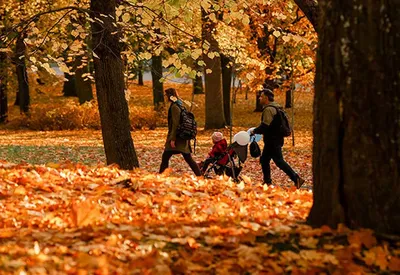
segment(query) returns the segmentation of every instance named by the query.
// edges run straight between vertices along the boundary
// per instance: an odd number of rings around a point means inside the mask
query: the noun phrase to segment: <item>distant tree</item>
[[[335,227],[341,222],[353,228],[367,227],[381,233],[400,234],[400,109],[399,80],[400,62],[400,4],[399,0],[351,1],[336,1],[320,0],[321,14],[319,32],[319,47],[317,57],[317,68],[315,81],[313,169],[313,189],[314,202],[308,218],[309,223],[315,226],[327,225]]]
[[[0,124],[3,123],[7,122],[8,118],[8,108],[7,87],[7,83],[6,85],[7,77],[7,53],[3,51],[0,51]],[[0,49],[4,49],[3,40],[3,38],[6,32],[6,28],[4,27],[0,29]],[[0,22],[7,23],[4,19],[5,15],[5,10],[1,10],[0,13]],[[3,0],[0,0],[0,7],[3,3]]]
[[[137,73],[138,79],[138,84],[139,86],[143,86],[144,85],[143,76],[143,63],[144,62],[140,61],[139,62]]]
[[[108,164],[117,163],[122,169],[132,169],[139,166],[139,164],[130,131],[130,126],[128,105],[125,96],[124,86],[123,63],[121,57],[121,50],[122,46],[119,37],[120,34],[116,24],[116,0],[91,0],[90,9],[94,20],[92,22],[92,40],[94,52],[97,54],[98,58],[94,58],[94,62],[96,89],[97,96],[101,121],[103,139],[106,156]]]
[[[29,113],[30,100],[29,85],[28,77],[26,65],[26,46],[23,40],[27,37],[25,32],[20,32],[17,39],[16,43],[15,52],[15,56],[14,60],[16,65],[16,71],[18,83],[18,91],[16,103],[20,108],[20,112],[27,114]]]
[[[196,75],[193,80],[193,93],[196,94],[204,94],[203,83],[203,79],[202,75],[203,75],[202,71],[202,67],[197,64],[197,62],[196,61],[194,66],[197,73]],[[200,76],[198,73],[201,73]]]
[[[164,102],[163,89],[163,84],[162,80],[163,76],[162,59],[162,55],[153,55],[151,61],[152,59],[151,72],[152,77],[153,103],[154,107],[157,111],[160,107]]]
[[[230,63],[230,59],[227,55],[221,54],[222,79],[223,85],[223,103],[224,115],[227,126],[231,124],[231,95],[232,75],[232,64],[228,64]]]
[[[70,69],[71,73],[64,72],[65,78],[69,80],[64,82],[63,91],[64,96],[78,97],[80,105],[93,99],[93,94],[91,80],[83,76],[91,74],[90,65],[90,61],[92,60],[90,42],[90,33],[82,43],[87,47],[82,47],[82,51],[76,53],[68,48],[64,51],[63,57],[65,61]],[[82,30],[87,28],[86,27],[87,22],[84,15],[80,13],[75,16],[70,21],[67,28],[70,33],[74,30],[76,25],[82,26]],[[69,42],[67,43],[71,44],[75,39],[74,35],[70,34],[68,36]],[[69,53],[72,56],[68,56]]]

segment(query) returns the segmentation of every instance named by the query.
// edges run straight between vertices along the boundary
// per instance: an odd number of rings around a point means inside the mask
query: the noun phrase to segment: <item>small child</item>
[[[214,132],[211,137],[214,145],[213,146],[211,150],[208,154],[207,159],[203,162],[200,163],[200,167],[202,171],[204,174],[206,170],[210,163],[211,163],[219,157],[220,157],[226,152],[227,148],[227,142],[222,133],[220,132]]]

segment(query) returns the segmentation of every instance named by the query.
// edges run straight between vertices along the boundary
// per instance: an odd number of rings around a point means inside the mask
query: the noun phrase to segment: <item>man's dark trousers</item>
[[[272,184],[270,164],[271,158],[277,166],[279,168],[287,174],[293,182],[296,182],[298,176],[290,166],[283,158],[282,151],[282,147],[278,145],[271,145],[265,144],[262,154],[260,158],[260,162],[262,167],[263,175],[263,182],[267,184]]]

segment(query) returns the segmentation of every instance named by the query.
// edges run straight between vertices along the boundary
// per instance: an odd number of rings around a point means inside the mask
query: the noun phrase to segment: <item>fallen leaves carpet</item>
[[[159,176],[156,172],[162,144],[156,146],[151,140],[137,147],[143,152],[148,148],[157,147],[147,153],[149,158],[142,158],[143,168],[132,171],[123,171],[113,166],[76,164],[71,162],[49,162],[45,164],[13,164],[7,161],[0,162],[0,274],[321,274],[389,274],[400,271],[399,240],[395,238],[383,238],[368,230],[352,231],[342,226],[335,230],[325,227],[313,229],[304,223],[312,203],[312,193],[308,188],[301,190],[280,187],[270,188],[262,187],[257,177],[261,174],[255,171],[257,162],[253,160],[244,173],[244,180],[238,184],[225,177],[216,177],[212,179],[196,178],[177,158],[172,164],[172,169]],[[303,157],[307,163],[296,165],[303,174],[307,174],[309,150],[300,148],[296,151],[286,150],[286,159]],[[88,145],[95,146],[98,142],[98,136]],[[208,150],[206,146],[199,149],[204,153]],[[279,174],[274,174],[279,181],[283,180]],[[64,145],[69,147],[68,141],[64,139]],[[56,145],[56,135],[52,144]]]

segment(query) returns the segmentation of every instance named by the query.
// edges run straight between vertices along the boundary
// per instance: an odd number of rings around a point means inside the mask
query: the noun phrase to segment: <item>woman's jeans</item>
[[[195,174],[197,176],[201,176],[202,174],[198,165],[193,159],[190,153],[182,153],[178,151],[166,151],[164,150],[162,157],[162,161],[160,166],[159,173],[165,172],[163,171],[168,168],[169,164],[169,161],[172,156],[172,155],[177,154],[183,154],[181,155],[185,158],[184,159],[189,165],[192,170]]]

